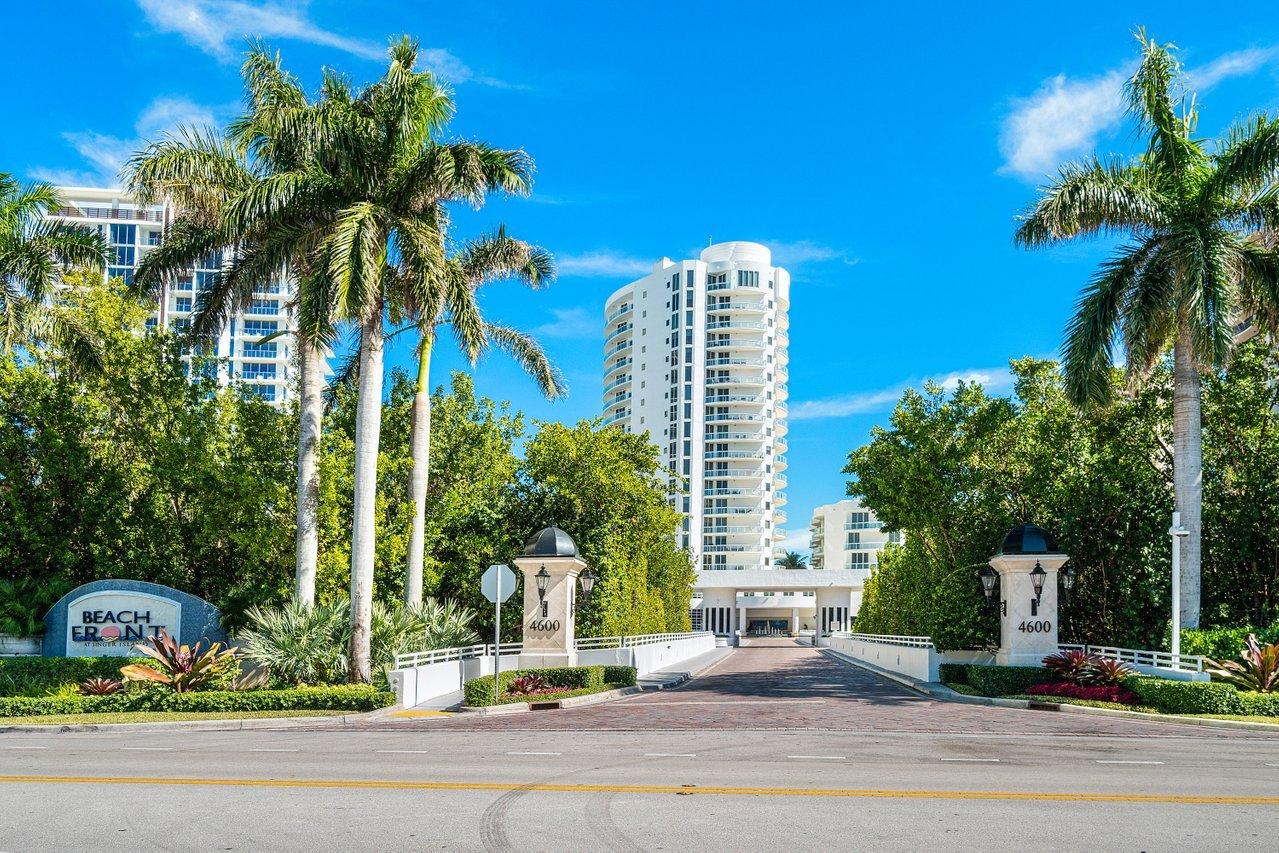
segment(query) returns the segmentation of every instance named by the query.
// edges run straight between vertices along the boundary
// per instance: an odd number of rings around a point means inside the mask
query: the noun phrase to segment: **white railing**
[[[1076,650],[1102,657],[1121,661],[1136,666],[1156,667],[1194,673],[1202,673],[1204,660],[1203,656],[1175,655],[1169,652],[1089,645],[1067,644],[1059,644],[1059,649],[1066,651]]]
[[[395,669],[404,669],[458,660],[464,660],[492,655],[495,648],[493,644],[478,644],[471,646],[422,651],[397,655],[395,659]],[[502,655],[517,654],[522,650],[522,643],[502,643],[499,648]]]
[[[850,632],[832,632],[831,636],[887,645],[921,648],[933,647],[933,644],[930,637],[924,636],[876,635]]]
[[[687,639],[691,639],[703,636],[709,636],[711,632],[687,632],[683,633],[673,633],[627,636],[617,636],[579,639],[575,641],[574,647],[578,650],[629,648]]]

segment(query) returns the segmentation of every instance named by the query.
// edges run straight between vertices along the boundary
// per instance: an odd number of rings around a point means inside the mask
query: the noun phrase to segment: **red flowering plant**
[[[1033,685],[1026,690],[1026,695],[1064,697],[1095,701],[1111,702],[1120,704],[1131,705],[1139,704],[1139,698],[1132,692],[1119,685],[1083,685],[1067,683],[1049,683]]]

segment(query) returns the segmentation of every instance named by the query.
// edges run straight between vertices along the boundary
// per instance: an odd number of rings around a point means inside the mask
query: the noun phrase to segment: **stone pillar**
[[[792,633],[798,634],[800,629],[799,618],[799,608],[795,606],[792,610]]]
[[[1001,665],[1040,666],[1044,657],[1058,652],[1058,570],[1068,561],[1068,555],[1057,553],[1028,553],[1024,554],[1000,554],[990,558],[989,565],[999,574],[1000,610],[1000,645],[995,662]],[[1042,593],[1037,605],[1031,574],[1038,563],[1046,573]]]
[[[523,647],[520,657],[520,668],[571,666],[576,664],[574,612],[573,607],[577,593],[578,576],[588,565],[578,557],[520,556],[514,562],[523,575],[524,605],[523,634]],[[537,576],[544,566],[549,576],[544,598],[539,597]]]

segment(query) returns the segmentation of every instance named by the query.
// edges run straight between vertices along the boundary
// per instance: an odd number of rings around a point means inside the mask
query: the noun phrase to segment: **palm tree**
[[[804,569],[808,568],[808,558],[799,552],[791,551],[787,551],[783,557],[777,561],[777,565],[780,569],[795,570]]]
[[[507,236],[502,228],[496,234],[473,242],[446,259],[443,272],[428,304],[416,305],[406,300],[419,334],[418,363],[412,419],[410,495],[414,508],[408,551],[405,592],[405,604],[416,605],[422,602],[425,541],[425,514],[429,469],[430,425],[430,359],[440,325],[450,325],[461,349],[473,361],[487,346],[495,346],[515,358],[548,398],[560,397],[566,390],[562,377],[551,364],[539,344],[531,336],[514,329],[485,322],[480,315],[476,297],[477,290],[488,282],[514,277],[535,289],[543,287],[554,275],[553,261],[544,250]]]
[[[385,313],[402,309],[397,301],[428,306],[446,268],[441,203],[456,199],[480,202],[489,191],[525,192],[532,164],[522,151],[506,151],[477,143],[440,144],[434,139],[453,112],[449,93],[428,73],[415,71],[418,45],[406,37],[391,46],[388,69],[378,81],[357,93],[339,76],[327,73],[315,122],[287,121],[287,130],[312,140],[315,159],[307,166],[267,177],[235,201],[232,208],[242,221],[308,222],[315,213],[330,213],[313,258],[318,278],[324,282],[337,318],[358,325],[360,342],[354,368],[359,376],[355,438],[356,450],[351,569],[351,679],[369,682],[377,460],[381,421]],[[445,310],[463,316],[452,310],[456,292],[444,290]]]
[[[65,204],[53,186],[41,182],[22,186],[8,173],[0,173],[0,352],[8,353],[17,347],[51,346],[68,356],[73,367],[94,368],[100,364],[99,347],[90,333],[52,303],[65,266],[80,265],[101,270],[107,263],[107,246],[103,236],[90,229],[46,217]]]
[[[1201,544],[1201,371],[1223,368],[1232,347],[1232,321],[1242,312],[1254,312],[1262,327],[1274,330],[1279,319],[1279,257],[1257,234],[1279,227],[1279,121],[1263,115],[1236,127],[1214,146],[1194,136],[1197,117],[1194,94],[1183,93],[1184,77],[1171,45],[1160,45],[1138,32],[1143,60],[1125,87],[1130,112],[1139,133],[1148,138],[1145,152],[1130,161],[1093,159],[1067,165],[1023,219],[1014,239],[1022,246],[1037,247],[1090,236],[1127,235],[1129,241],[1099,268],[1082,294],[1066,332],[1064,366],[1068,391],[1077,405],[1107,402],[1115,336],[1121,338],[1130,381],[1145,379],[1171,346],[1173,351],[1173,457],[1175,506],[1189,535],[1181,537],[1181,624],[1189,628],[1199,624]]]
[[[254,45],[242,66],[248,109],[221,137],[211,131],[184,130],[147,146],[129,163],[129,186],[142,199],[168,198],[180,211],[166,233],[165,241],[141,263],[134,288],[150,294],[160,290],[171,275],[191,267],[196,259],[230,246],[231,259],[225,270],[200,297],[191,331],[195,340],[215,339],[234,312],[248,306],[263,286],[289,274],[294,279],[299,371],[299,431],[296,479],[295,601],[306,607],[314,605],[318,542],[317,514],[319,495],[318,456],[323,409],[323,377],[326,347],[333,335],[326,284],[312,262],[318,242],[332,216],[320,208],[292,212],[289,217],[247,214],[242,199],[252,191],[262,191],[266,179],[313,167],[316,125],[323,122],[293,76],[282,70],[278,56]]]

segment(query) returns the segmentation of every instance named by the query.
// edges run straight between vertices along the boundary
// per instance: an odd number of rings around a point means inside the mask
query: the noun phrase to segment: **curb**
[[[1058,712],[1129,719],[1157,723],[1167,723],[1234,730],[1270,732],[1279,735],[1279,718],[1275,724],[1193,717],[1155,713],[1147,713],[1117,709],[1101,708],[1048,701],[975,696],[959,693],[938,682],[922,682],[854,659],[832,649],[823,649],[841,661],[866,670],[876,675],[920,694],[944,701],[1027,710]]]
[[[24,724],[0,726],[0,734],[11,733],[75,733],[100,732],[223,731],[288,729],[320,724],[335,725],[346,725],[367,720],[385,709],[371,712],[315,717],[244,718],[240,719],[126,723]]]

